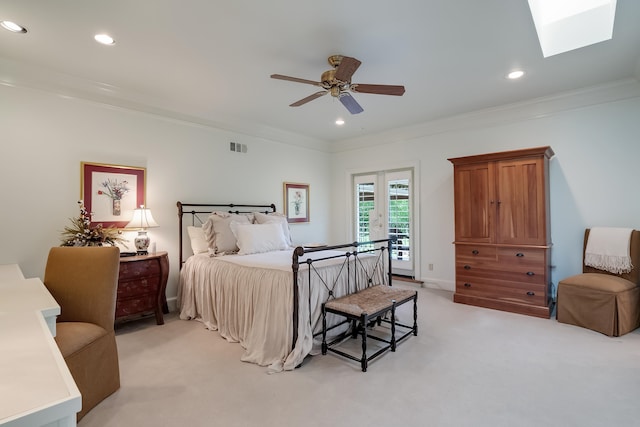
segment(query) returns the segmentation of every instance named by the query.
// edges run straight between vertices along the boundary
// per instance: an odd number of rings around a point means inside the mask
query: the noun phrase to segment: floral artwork
[[[134,210],[141,205],[145,205],[145,192],[146,168],[126,166],[81,162],[81,193],[80,198],[84,200],[85,206],[91,214],[91,223],[102,223],[105,227],[114,226],[120,228],[124,228],[132,218]]]
[[[297,190],[294,193],[293,203],[294,207],[294,215],[300,215],[300,213],[303,201],[302,191]]]
[[[112,180],[108,179],[104,181],[103,180],[102,185],[106,190],[97,190],[98,195],[105,195],[109,197],[112,201],[112,212],[115,217],[121,215],[121,204],[120,202],[125,194],[131,190],[127,186],[128,182],[125,180],[120,181],[119,183],[117,179]]]
[[[309,222],[309,184],[285,183],[284,184],[284,198],[285,212],[288,222],[292,223],[303,222]]]
[[[126,246],[125,241],[120,235],[120,231],[113,227],[104,227],[102,223],[92,224],[91,219],[91,215],[86,209],[82,200],[78,202],[80,209],[80,213],[79,217],[70,219],[72,224],[71,226],[66,226],[62,233],[61,242],[61,246],[94,246],[113,245],[120,243]]]

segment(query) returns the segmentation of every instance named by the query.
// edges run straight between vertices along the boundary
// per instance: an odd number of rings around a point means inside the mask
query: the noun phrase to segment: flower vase
[[[112,202],[112,212],[114,216],[120,216],[121,214],[121,200],[119,199],[113,199]]]

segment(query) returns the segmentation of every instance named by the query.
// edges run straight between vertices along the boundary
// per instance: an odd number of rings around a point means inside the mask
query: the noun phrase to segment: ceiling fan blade
[[[319,91],[298,101],[291,104],[290,105],[291,107],[295,107],[300,106],[320,97],[324,95],[329,92],[327,91]]]
[[[356,114],[360,113],[364,110],[358,103],[349,93],[345,92],[340,94],[339,98],[340,102],[344,105],[351,114]]]
[[[388,85],[366,84],[350,84],[350,90],[354,92],[375,94],[390,95],[400,96],[404,94],[405,90],[404,86],[398,85]]]
[[[278,79],[283,80],[296,82],[314,85],[317,86],[322,86],[321,82],[314,81],[293,77],[277,74],[272,74],[270,77],[274,79]]]
[[[354,58],[344,56],[341,61],[336,70],[335,75],[335,79],[344,82],[350,82],[352,76],[361,64],[361,61]]]

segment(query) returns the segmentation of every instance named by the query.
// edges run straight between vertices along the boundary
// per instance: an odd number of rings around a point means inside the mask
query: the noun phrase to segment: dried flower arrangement
[[[75,218],[70,218],[72,225],[64,228],[61,239],[62,243],[61,246],[93,246],[114,245],[118,243],[122,244],[126,247],[126,241],[121,236],[121,231],[114,227],[105,228],[101,223],[91,226],[91,214],[88,213],[82,201],[79,201],[80,211],[80,216]]]

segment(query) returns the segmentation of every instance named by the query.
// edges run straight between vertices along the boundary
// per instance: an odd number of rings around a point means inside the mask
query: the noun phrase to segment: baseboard
[[[424,283],[423,281],[419,280],[416,279],[412,277],[399,275],[393,274],[392,277],[393,281],[394,280],[413,283],[423,285]]]

